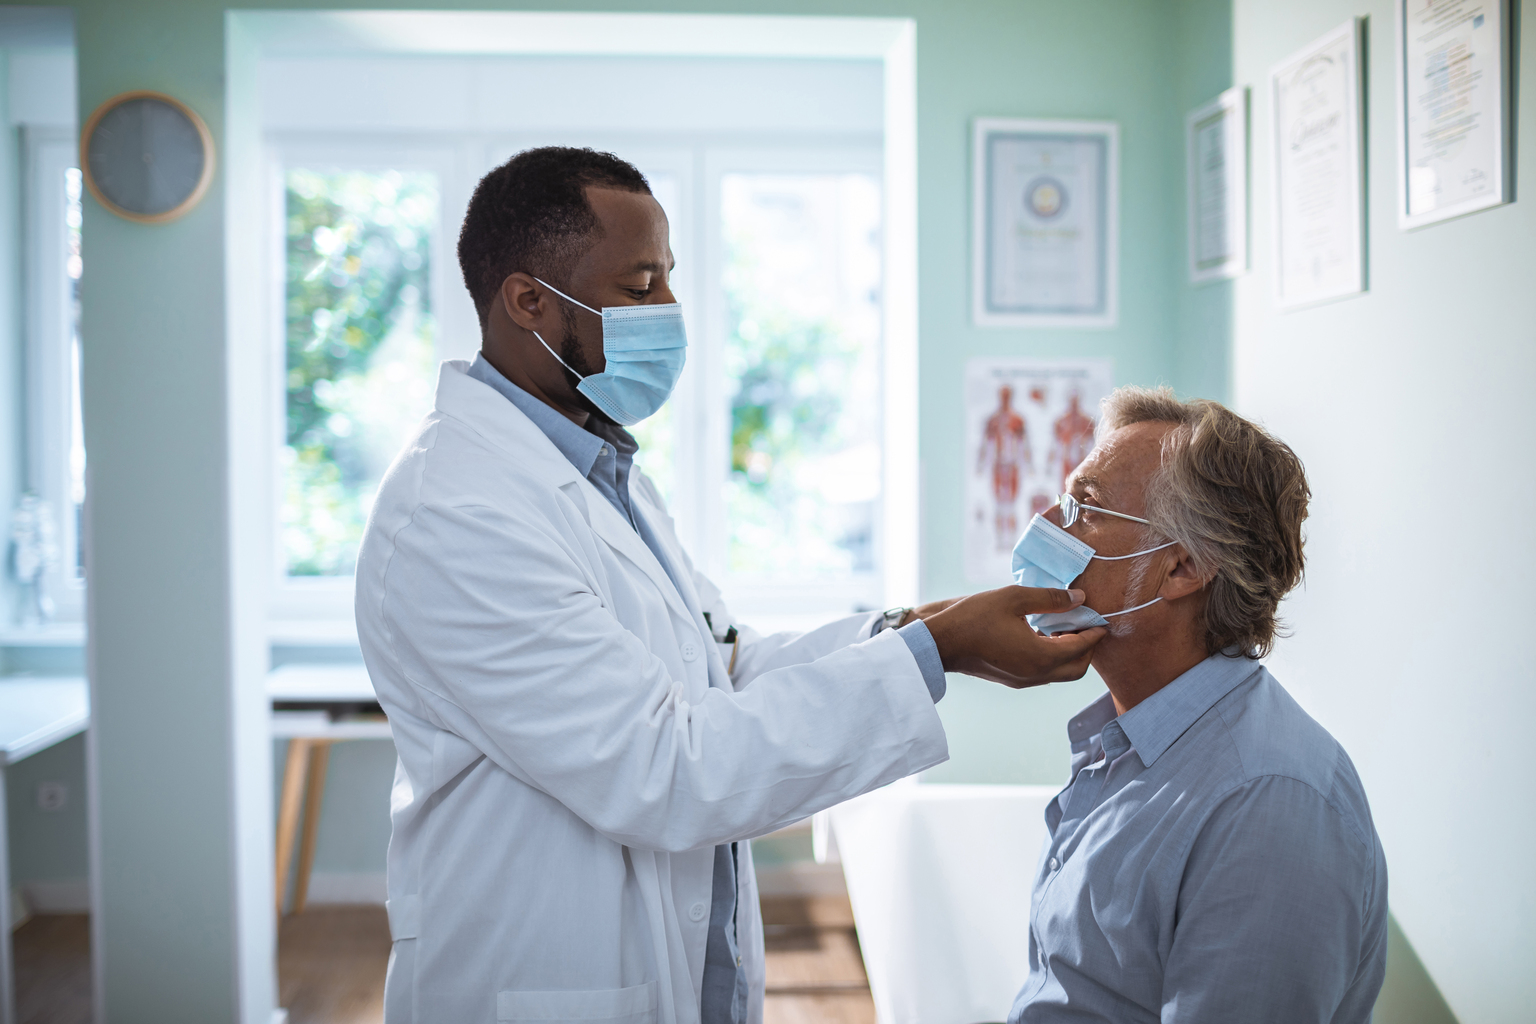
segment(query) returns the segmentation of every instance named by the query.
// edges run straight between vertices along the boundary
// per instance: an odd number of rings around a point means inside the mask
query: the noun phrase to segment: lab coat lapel
[[[488,385],[468,376],[468,361],[450,360],[441,364],[435,411],[463,422],[553,488],[562,487],[581,479],[575,468],[533,422],[512,403]]]
[[[636,531],[588,481],[584,479],[545,434],[508,400],[486,384],[467,376],[468,361],[453,360],[442,363],[435,407],[438,412],[460,419],[555,488],[560,488],[584,506],[590,526],[601,539],[650,578],[676,616],[695,621],[702,630],[702,619],[692,612],[667,573]]]
[[[689,617],[702,637],[706,637],[707,665],[710,685],[730,690],[734,688],[713,636],[709,623],[704,619],[696,590],[684,566],[669,549],[667,540],[669,536],[675,541],[675,533],[657,528],[658,521],[667,518],[660,510],[654,508],[643,496],[632,489],[631,503],[636,516],[644,519],[653,536],[660,539],[664,557],[668,559],[679,583],[677,587],[686,606]]]
[[[644,572],[661,592],[674,613],[686,619],[698,621],[675,583],[633,526],[622,518],[617,509],[586,480],[580,481],[594,532],[611,547]],[[632,499],[632,507],[638,509]]]

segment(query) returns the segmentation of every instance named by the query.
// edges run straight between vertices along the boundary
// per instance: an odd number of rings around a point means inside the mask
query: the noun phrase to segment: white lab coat
[[[359,637],[374,687],[389,716],[399,757],[391,804],[387,905],[394,942],[384,1002],[387,1024],[560,1021],[697,1024],[716,844],[755,837],[946,759],[945,735],[920,671],[903,640],[890,630],[868,639],[874,616],[853,616],[804,635],[757,636],[744,628],[733,674],[700,614],[709,611],[718,635],[733,623],[715,588],[692,569],[652,484],[637,473],[630,489],[635,513],[648,519],[682,581],[681,592],[636,532],[514,405],[452,361],[442,366],[435,407],[381,484],[359,557],[355,597]],[[753,1022],[762,1020],[762,932],[748,843],[740,846],[738,935],[752,990]]]

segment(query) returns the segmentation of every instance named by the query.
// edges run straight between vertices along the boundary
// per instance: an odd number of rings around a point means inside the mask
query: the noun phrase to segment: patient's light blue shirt
[[[1118,717],[1108,693],[1070,720],[1071,782],[1046,809],[1050,837],[1037,868],[1029,919],[1030,974],[1011,1011],[1009,1023],[1096,1022],[1351,1024],[1368,1021],[1383,979],[1387,944],[1387,869],[1360,780],[1343,748],[1257,662],[1217,654]]]

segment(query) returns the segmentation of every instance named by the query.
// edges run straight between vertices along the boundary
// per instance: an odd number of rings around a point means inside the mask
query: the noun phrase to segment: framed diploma
[[[1274,142],[1275,290],[1281,308],[1293,308],[1361,293],[1365,288],[1360,59],[1360,20],[1353,18],[1271,69],[1271,95]]]
[[[1118,202],[1118,126],[1111,122],[997,119],[977,119],[973,133],[973,320],[979,326],[1074,327],[1112,327],[1117,321]]]
[[[1397,79],[1399,146],[1399,228],[1411,229],[1509,202],[1508,133],[1509,129],[1507,0],[1397,0]]]
[[[1186,115],[1186,152],[1189,270],[1192,283],[1238,276],[1248,269],[1247,236],[1247,203],[1248,185],[1247,162],[1248,98],[1246,88],[1233,88],[1222,93],[1215,101]]]

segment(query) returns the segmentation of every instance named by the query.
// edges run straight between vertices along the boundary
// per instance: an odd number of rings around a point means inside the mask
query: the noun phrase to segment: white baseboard
[[[33,914],[69,914],[90,913],[89,883],[85,878],[58,881],[35,881],[24,883],[22,889],[28,906]]]
[[[386,877],[384,873],[328,873],[316,872],[311,875],[308,893],[308,902],[312,904],[383,904],[387,898]]]
[[[759,894],[763,896],[825,896],[846,894],[846,886],[841,864],[820,864],[812,862],[793,862],[782,864],[755,867]]]
[[[13,931],[30,919],[32,912],[24,891],[20,888],[12,887],[9,893],[9,912],[10,920],[6,924]]]

